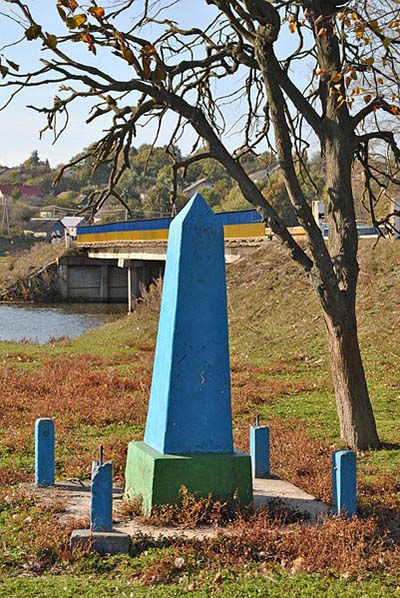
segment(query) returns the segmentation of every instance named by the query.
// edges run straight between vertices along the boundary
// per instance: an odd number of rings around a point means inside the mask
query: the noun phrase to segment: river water
[[[9,304],[0,304],[0,341],[30,341],[42,344],[47,342],[51,339],[56,339],[62,337],[75,338],[90,329],[114,320],[126,314],[127,308],[125,304],[59,304],[55,305]]]

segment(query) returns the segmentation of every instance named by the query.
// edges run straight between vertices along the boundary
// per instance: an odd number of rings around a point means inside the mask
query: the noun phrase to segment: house
[[[0,199],[4,198],[9,199],[19,199],[25,202],[30,203],[34,205],[40,205],[44,199],[44,195],[39,186],[35,185],[2,184],[0,182]]]
[[[201,189],[208,188],[213,188],[213,183],[206,177],[196,181],[187,187],[182,190],[182,191],[186,196],[190,197],[201,190]]]
[[[61,225],[60,220],[55,218],[31,218],[29,222],[24,230],[24,235],[33,237],[39,240],[50,242],[57,237],[61,238],[63,235],[63,229]]]
[[[52,218],[62,219],[65,215],[66,217],[66,210],[55,205],[45,205],[40,209],[39,216],[42,218],[47,218],[54,219]]]
[[[65,235],[70,237],[70,239],[75,240],[77,237],[77,228],[82,225],[86,223],[85,217],[81,216],[66,216],[60,220],[60,222],[64,230]]]

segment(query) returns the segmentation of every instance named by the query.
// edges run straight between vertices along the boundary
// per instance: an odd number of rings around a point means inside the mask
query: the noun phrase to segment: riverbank
[[[57,260],[66,253],[65,246],[58,244],[38,243],[26,250],[20,250],[0,259],[0,302],[10,302],[15,301],[48,303],[59,299],[58,276]]]
[[[54,342],[43,346],[0,342],[2,410],[0,416],[0,520],[3,541],[0,545],[0,566],[4,595],[27,596],[111,596],[116,595],[151,596],[322,596],[398,596],[400,556],[400,453],[399,436],[400,360],[398,334],[400,319],[400,252],[396,243],[379,243],[374,253],[365,241],[360,251],[361,265],[359,300],[360,337],[374,410],[384,449],[358,454],[360,519],[350,522],[332,520],[321,526],[304,527],[298,522],[262,515],[241,518],[234,540],[222,536],[208,543],[136,539],[132,556],[103,559],[87,555],[71,555],[67,549],[70,527],[59,526],[58,514],[63,505],[38,505],[18,484],[33,480],[33,422],[38,417],[54,417],[57,429],[57,478],[88,478],[99,444],[103,444],[105,458],[114,460],[115,482],[122,482],[127,441],[142,438],[149,392],[158,312],[158,293],[153,291],[133,315],[91,331],[75,340]],[[325,501],[330,500],[330,456],[333,449],[341,447],[325,343],[322,317],[306,280],[275,244],[228,268],[228,281],[234,431],[236,447],[247,450],[248,428],[256,413],[271,427],[271,470]]]

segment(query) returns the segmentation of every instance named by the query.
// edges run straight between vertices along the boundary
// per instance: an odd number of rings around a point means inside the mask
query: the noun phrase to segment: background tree
[[[386,126],[381,114],[395,117],[400,113],[397,65],[400,32],[399,5],[395,0],[364,1],[304,0],[205,0],[210,16],[209,26],[200,28],[178,24],[181,0],[154,3],[126,0],[106,9],[93,2],[87,9],[76,0],[57,0],[57,10],[65,25],[65,34],[58,37],[46,29],[45,14],[34,14],[35,2],[12,1],[12,10],[25,25],[26,43],[42,43],[46,58],[36,72],[19,72],[10,55],[0,68],[6,84],[15,92],[33,85],[62,84],[51,107],[37,108],[47,119],[46,128],[58,135],[67,124],[69,105],[83,98],[98,101],[87,121],[110,116],[110,126],[91,152],[95,168],[106,162],[111,167],[106,187],[93,192],[89,200],[98,208],[114,191],[125,171],[130,168],[130,149],[138,124],[157,119],[159,131],[167,111],[176,113],[176,126],[168,147],[174,160],[172,190],[177,191],[178,172],[203,159],[216,159],[237,184],[246,200],[256,207],[294,260],[303,268],[319,298],[325,321],[342,438],[353,448],[377,447],[379,443],[358,343],[356,317],[356,292],[358,275],[356,222],[352,181],[352,164],[358,159],[364,174],[366,199],[373,222],[390,228],[388,213],[380,221],[376,216],[377,187],[384,179],[396,182],[399,152],[392,126]],[[243,156],[260,148],[275,153],[290,201],[307,237],[306,250],[297,243],[278,214],[243,168]],[[311,144],[319,149],[324,162],[329,239],[326,243],[312,215],[302,184],[302,174],[307,168],[304,155]],[[77,44],[85,45],[92,54],[109,49],[126,69],[107,72],[93,59],[85,61],[74,56]],[[244,112],[234,100],[247,101],[247,108],[237,122],[243,133],[242,142],[234,153],[226,146],[224,135],[233,116]],[[191,156],[184,160],[172,150],[188,125],[199,135]],[[371,156],[371,148],[377,141],[390,157],[389,165],[384,171]],[[285,54],[282,50],[281,37],[292,35],[296,41]]]

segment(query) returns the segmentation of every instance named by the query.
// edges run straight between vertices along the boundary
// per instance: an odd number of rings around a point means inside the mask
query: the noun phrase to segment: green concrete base
[[[252,500],[252,481],[250,456],[238,451],[231,453],[213,453],[180,455],[162,454],[152,448],[144,442],[129,442],[125,476],[125,497],[128,501],[139,497],[142,501],[142,509],[144,514],[149,516],[154,506],[164,504],[173,504],[179,502],[179,493],[181,486],[185,486],[189,492],[199,497],[206,497],[211,493],[214,499],[224,501],[234,499],[241,506],[248,505]]]

